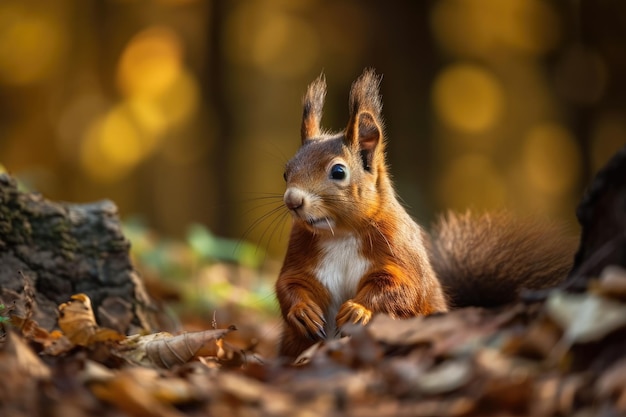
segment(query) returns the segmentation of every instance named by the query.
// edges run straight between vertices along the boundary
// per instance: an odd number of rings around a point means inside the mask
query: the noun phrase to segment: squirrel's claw
[[[310,340],[316,340],[325,339],[327,336],[324,328],[325,322],[321,308],[312,302],[301,302],[294,305],[289,312],[287,316],[287,319],[290,324],[302,334],[307,336]]]
[[[372,311],[362,305],[351,300],[347,300],[341,307],[336,317],[337,328],[339,329],[346,324],[350,323],[355,324],[360,324],[364,325],[368,323],[372,316]]]

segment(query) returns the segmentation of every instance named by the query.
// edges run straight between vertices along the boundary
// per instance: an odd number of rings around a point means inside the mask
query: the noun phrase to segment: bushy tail
[[[521,289],[541,289],[555,286],[565,279],[572,266],[578,240],[566,235],[563,227],[543,221],[527,218],[519,219],[506,212],[477,215],[468,212],[464,214],[449,213],[440,218],[433,228],[429,251],[433,267],[444,288],[451,308],[473,305],[489,307],[500,305],[514,301]]]

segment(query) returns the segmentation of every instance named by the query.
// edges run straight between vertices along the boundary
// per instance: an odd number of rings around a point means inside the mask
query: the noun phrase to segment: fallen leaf
[[[547,314],[564,329],[564,340],[569,343],[583,343],[600,340],[611,332],[626,326],[626,305],[615,301],[591,294],[570,294],[562,292],[555,292],[549,298],[546,304]]]
[[[0,414],[4,416],[31,416],[43,414],[39,408],[38,400],[39,396],[39,387],[43,385],[41,381],[50,381],[52,372],[50,368],[35,354],[27,342],[14,331],[8,331],[0,344]]]
[[[4,353],[14,356],[11,360],[6,362],[12,362],[12,366],[16,367],[26,377],[40,379],[49,379],[51,375],[50,370],[33,351],[31,347],[26,343],[24,339],[13,332],[8,332],[6,342],[4,346]]]
[[[19,329],[23,337],[29,340],[39,343],[43,344],[50,338],[50,334],[47,330],[40,327],[37,322],[29,318],[26,318],[15,315],[11,315],[9,319],[10,323],[17,329]]]
[[[58,330],[54,330],[50,333],[50,337],[44,348],[43,353],[48,355],[57,356],[68,352],[76,346],[76,345],[69,340],[63,333]]]
[[[60,332],[56,330],[49,332],[45,329],[41,328],[35,320],[23,318],[15,315],[11,315],[10,320],[11,324],[21,331],[23,337],[30,341],[40,344],[43,348],[43,353],[50,355],[56,356],[60,354],[65,353],[72,349],[75,345]]]
[[[218,388],[234,402],[252,405],[258,407],[269,415],[289,415],[293,414],[294,408],[294,403],[291,396],[285,392],[281,392],[271,387],[249,378],[233,373],[228,372],[220,374],[216,381]]]
[[[224,350],[224,346],[220,341],[227,334],[234,330],[234,326],[227,329],[219,329],[194,332],[188,332],[177,335],[164,332],[147,335],[132,335],[122,342],[117,355],[131,362],[145,366],[155,366],[168,369],[173,366],[183,364],[198,356],[213,356],[219,359],[220,355],[226,359],[233,359]]]
[[[599,378],[595,387],[595,390],[600,398],[607,400],[613,398],[617,398],[616,405],[617,409],[622,412],[626,412],[626,359],[621,359]]]
[[[80,346],[89,346],[97,342],[112,341],[119,341],[125,339],[125,336],[111,329],[98,327],[91,305],[91,301],[87,295],[80,293],[71,296],[71,301],[61,304],[59,307],[60,316],[57,323],[67,338],[73,343]]]
[[[551,320],[545,317],[541,317],[531,323],[524,329],[519,329],[511,334],[506,339],[502,348],[503,352],[510,355],[515,355],[533,359],[543,359],[548,358],[562,337],[563,331]]]
[[[520,375],[512,375],[504,377],[495,377],[487,378],[482,386],[481,401],[480,403],[485,405],[489,409],[511,410],[511,412],[521,414],[526,413],[531,404],[533,392],[533,380],[526,374]]]
[[[114,405],[119,409],[132,416],[177,417],[183,417],[182,413],[175,408],[172,403],[160,399],[158,394],[163,385],[170,383],[172,379],[162,380],[156,371],[146,368],[132,368],[119,373],[116,377],[109,380],[90,383],[90,389],[98,398]]]

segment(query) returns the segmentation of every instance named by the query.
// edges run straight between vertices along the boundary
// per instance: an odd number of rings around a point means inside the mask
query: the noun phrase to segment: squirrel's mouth
[[[328,230],[333,231],[334,224],[333,220],[327,217],[323,217],[321,218],[310,218],[306,220],[308,224],[312,227],[316,229]]]

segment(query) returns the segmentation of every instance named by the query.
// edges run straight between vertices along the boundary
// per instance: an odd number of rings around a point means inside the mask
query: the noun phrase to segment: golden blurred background
[[[286,244],[286,227],[269,219],[253,228],[255,221],[274,207],[263,197],[283,194],[282,166],[299,145],[300,101],[308,83],[323,70],[330,84],[323,125],[340,131],[347,121],[347,99],[350,83],[368,66],[384,74],[382,90],[389,145],[388,154],[397,188],[413,215],[426,222],[442,208],[508,208],[574,222],[574,208],[591,176],[626,140],[626,2],[581,0],[453,0],[384,2],[368,0],[212,0],[1,0],[0,5],[0,164],[30,187],[53,199],[80,202],[109,198],[119,206],[122,216],[143,215],[152,228],[166,235],[180,236],[190,223],[199,222],[218,235],[251,240],[279,257]]]

